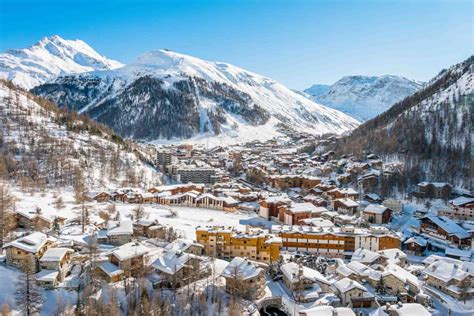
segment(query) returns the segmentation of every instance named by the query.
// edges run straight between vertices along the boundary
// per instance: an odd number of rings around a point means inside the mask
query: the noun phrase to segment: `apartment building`
[[[438,216],[445,216],[453,219],[462,220],[474,220],[474,198],[463,197],[459,197],[449,202],[449,208],[438,210]]]
[[[279,196],[274,196],[268,197],[260,201],[259,202],[259,216],[260,216],[266,219],[274,218],[278,218],[279,214],[279,208],[284,205],[288,205],[292,202],[291,201],[286,195],[277,195]]]
[[[198,227],[196,230],[196,241],[204,246],[204,253],[209,256],[230,259],[228,258],[243,257],[252,260],[267,263],[278,260],[280,256],[280,249],[282,245],[281,238],[266,233],[259,229],[251,229],[247,227],[246,232],[237,231],[230,227],[215,226],[213,227]]]
[[[393,248],[400,248],[400,237],[386,229],[380,228],[365,229],[350,227],[330,227],[326,228],[322,227],[305,226],[273,225],[271,231],[282,239],[282,250],[291,251],[298,251],[316,254],[334,258],[349,258],[356,248],[366,248],[375,251]]]
[[[164,168],[172,163],[172,154],[170,150],[161,150],[157,152],[156,162],[159,167],[164,169]]]
[[[207,167],[199,167],[181,166],[176,169],[176,179],[183,183],[197,183],[212,184],[216,182],[217,178],[216,173],[216,169]]]

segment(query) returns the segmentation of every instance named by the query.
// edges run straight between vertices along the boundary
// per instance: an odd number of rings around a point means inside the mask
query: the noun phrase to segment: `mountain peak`
[[[49,37],[45,37],[30,47],[22,49],[9,50],[4,53],[0,54],[0,77],[10,80],[24,88],[29,89],[54,78],[60,75],[85,72],[97,70],[107,70],[114,69],[124,66],[120,62],[106,58],[95,51],[95,50],[82,40],[68,40],[64,39],[58,35],[54,35]]]
[[[146,140],[165,141],[175,138],[183,139],[193,138],[197,141],[205,141],[208,136],[234,143],[257,139],[264,140],[283,135],[282,132],[290,130],[315,134],[330,133],[342,133],[353,129],[358,125],[358,121],[340,112],[315,103],[304,96],[294,92],[276,81],[227,63],[203,60],[195,57],[162,49],[145,53],[129,64],[119,69],[113,70],[89,72],[87,76],[79,75],[62,76],[46,86],[35,87],[34,92],[49,98],[61,106],[73,107],[81,113],[85,113],[100,122],[107,124],[123,136]]]
[[[371,76],[361,75],[349,75],[343,77],[330,86],[320,85],[314,85],[304,91],[315,101],[325,105],[342,111],[360,120],[365,121],[381,113],[393,104],[410,95],[422,87],[422,83],[402,76],[392,75]]]

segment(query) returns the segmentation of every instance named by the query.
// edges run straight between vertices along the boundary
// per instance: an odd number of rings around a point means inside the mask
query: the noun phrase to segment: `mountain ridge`
[[[26,48],[20,49],[12,49],[0,54],[0,78],[10,80],[23,88],[30,89],[62,74],[78,73],[96,70],[116,69],[122,67],[122,63],[108,58],[98,53],[91,47],[82,40],[66,40],[57,35],[49,37],[45,37],[36,43]]]
[[[205,61],[196,57],[164,50],[143,53],[134,62],[115,70],[95,71],[82,74],[62,76],[51,82],[37,87],[31,91],[50,99],[61,106],[68,106],[97,120],[110,126],[122,136],[148,140],[162,140],[216,137],[225,138],[226,142],[249,141],[256,139],[264,140],[283,135],[281,131],[287,129],[315,134],[332,133],[338,134],[351,130],[359,124],[356,120],[338,111],[313,102],[300,94],[296,93],[274,80],[226,63]],[[176,128],[162,126],[168,124],[164,119],[165,113],[176,124]],[[121,116],[128,117],[122,121]]]
[[[381,113],[395,103],[412,94],[423,86],[422,82],[412,80],[402,76],[392,75],[373,76],[353,75],[343,77],[331,85],[314,85],[304,91],[314,101],[339,110],[361,121],[365,121]]]

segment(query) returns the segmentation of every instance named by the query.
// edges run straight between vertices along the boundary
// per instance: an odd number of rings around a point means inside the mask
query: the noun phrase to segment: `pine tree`
[[[36,284],[35,275],[35,260],[33,257],[29,257],[25,262],[23,269],[23,273],[20,275],[16,284],[16,294],[15,292],[16,309],[20,310],[23,314],[28,316],[38,314],[40,313],[43,302],[42,292],[41,291]]]
[[[140,220],[145,214],[145,210],[143,206],[142,205],[138,205],[140,206],[135,207],[132,211],[135,220]]]
[[[64,206],[64,200],[63,202],[62,196],[60,196],[55,200],[54,204],[56,209],[59,209],[57,210],[64,208],[65,204]]]
[[[12,196],[8,188],[8,187],[0,183],[0,251],[2,251],[4,243],[10,233],[14,228],[15,224],[15,220],[13,211],[15,204],[15,199],[13,195]]]

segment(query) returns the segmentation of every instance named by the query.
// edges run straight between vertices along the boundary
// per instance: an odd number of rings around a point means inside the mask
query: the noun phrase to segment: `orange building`
[[[230,227],[215,226],[213,227],[198,227],[196,230],[196,241],[204,246],[204,253],[209,256],[220,258],[226,258],[243,257],[251,260],[268,263],[278,260],[280,256],[280,249],[282,245],[281,238],[269,234],[260,229],[252,229],[247,227],[246,232],[240,232]]]

